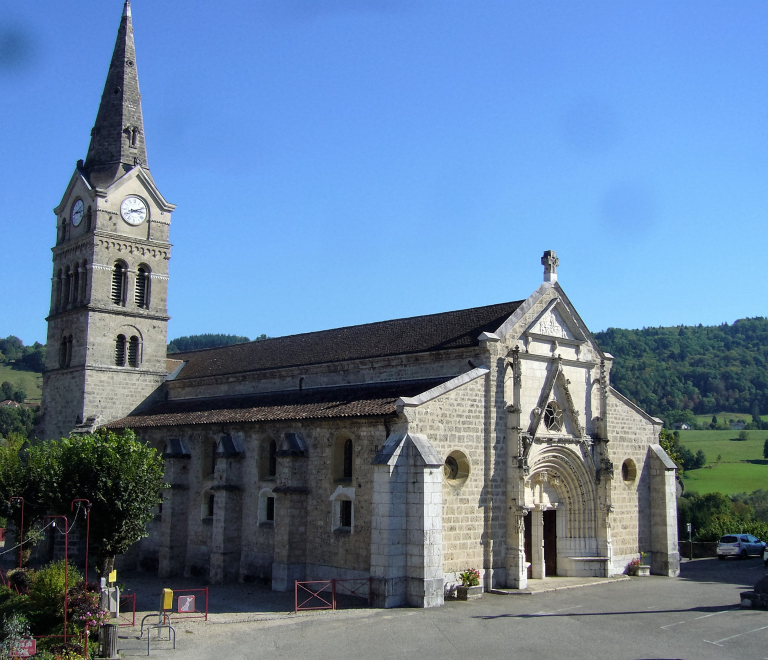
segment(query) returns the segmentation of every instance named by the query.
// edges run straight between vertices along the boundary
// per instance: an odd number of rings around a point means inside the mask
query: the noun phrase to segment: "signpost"
[[[689,560],[692,560],[692,523],[687,523],[687,529],[689,536]]]
[[[185,596],[178,596],[178,613],[195,613],[195,595],[187,595]]]
[[[36,640],[33,638],[21,638],[15,645],[15,649],[16,657],[21,658],[33,657],[36,653]]]

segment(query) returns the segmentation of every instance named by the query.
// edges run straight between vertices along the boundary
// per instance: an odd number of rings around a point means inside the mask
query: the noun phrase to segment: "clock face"
[[[145,202],[136,196],[128,196],[122,201],[120,208],[121,217],[129,224],[135,226],[139,225],[147,218],[148,212]]]
[[[77,199],[72,206],[70,219],[73,226],[77,227],[81,222],[83,217],[84,211],[84,204],[82,199]]]

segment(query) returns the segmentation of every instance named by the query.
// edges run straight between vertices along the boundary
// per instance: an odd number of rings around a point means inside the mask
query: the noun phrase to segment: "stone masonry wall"
[[[651,513],[650,466],[647,462],[649,445],[658,441],[654,425],[610,392],[607,403],[608,433],[608,454],[614,466],[614,476],[611,494],[613,513],[611,517],[611,530],[613,554],[613,572],[622,573],[628,564],[642,552],[651,552]],[[622,464],[626,461],[633,461],[636,470],[634,479],[624,480],[622,476]]]
[[[453,452],[461,452],[468,458],[470,469],[467,479],[453,481],[443,478],[443,570],[448,590],[458,579],[458,573],[470,567],[479,569],[483,576],[484,560],[483,542],[487,496],[484,492],[486,479],[485,424],[486,377],[482,377],[415,408],[406,408],[410,432],[425,434],[443,460]]]

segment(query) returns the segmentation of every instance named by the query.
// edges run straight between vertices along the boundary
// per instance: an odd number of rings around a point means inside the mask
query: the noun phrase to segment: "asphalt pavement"
[[[761,560],[757,558],[743,561],[704,559],[683,563],[680,578],[648,577],[525,596],[486,594],[475,602],[447,602],[444,607],[425,610],[408,609],[378,610],[365,607],[295,614],[286,612],[290,599],[253,585],[210,586],[212,620],[187,620],[177,622],[177,650],[167,641],[152,641],[152,657],[191,660],[218,658],[342,660],[356,658],[371,660],[414,658],[422,660],[518,658],[570,660],[601,658],[629,659],[768,659],[768,612],[738,609],[739,595],[767,573]],[[124,657],[147,656],[146,638],[139,639],[138,631],[125,626],[121,629],[118,647]],[[145,578],[141,586],[147,602],[156,585]]]

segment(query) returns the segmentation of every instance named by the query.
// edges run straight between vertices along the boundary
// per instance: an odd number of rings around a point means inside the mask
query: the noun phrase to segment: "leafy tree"
[[[763,457],[766,459],[768,459],[768,439],[766,439],[764,443],[763,452]]]
[[[61,472],[57,499],[60,509],[68,511],[71,501],[76,498],[86,498],[91,502],[90,519],[90,538],[97,551],[104,577],[113,569],[115,556],[126,552],[130,545],[146,535],[146,525],[153,517],[152,508],[162,502],[162,491],[166,486],[163,479],[164,468],[162,459],[155,449],[140,441],[131,430],[126,430],[119,433],[100,431],[91,435],[75,436],[57,442]]]
[[[7,360],[15,360],[22,357],[24,345],[22,341],[17,337],[13,336],[10,336],[4,339],[0,339],[0,351],[2,351]]]
[[[3,400],[8,400],[12,398],[15,388],[10,382],[6,381],[0,385],[0,394]]]
[[[37,342],[32,347],[25,347],[23,356],[18,361],[25,369],[36,372],[43,372],[45,368],[46,352],[45,346]]]
[[[21,389],[17,389],[19,390],[14,391],[11,398],[14,401],[21,404],[26,400],[27,396],[26,392]]]
[[[676,464],[681,475],[684,470],[682,457],[680,452],[679,433],[676,434],[665,429],[662,429],[660,435],[660,445],[665,451],[674,463]]]
[[[749,436],[748,435],[747,431],[743,430],[739,432],[738,437],[738,441],[747,441]]]
[[[25,548],[20,548],[23,560],[27,561],[34,535],[29,533],[50,511],[52,503],[56,502],[57,484],[59,480],[59,467],[48,445],[29,446],[22,434],[10,434],[0,445],[0,500],[5,508],[3,514],[12,519],[17,530],[21,530],[21,507],[18,501],[11,502],[11,497],[24,497],[24,526]]]
[[[19,433],[26,436],[30,433],[35,423],[36,411],[22,407],[16,408],[5,406],[0,406],[0,437],[6,437],[12,433]]]
[[[191,351],[250,342],[249,337],[223,334],[203,334],[179,337],[173,340],[168,344],[167,351],[168,354]],[[252,341],[261,341],[269,338],[263,333]]]

